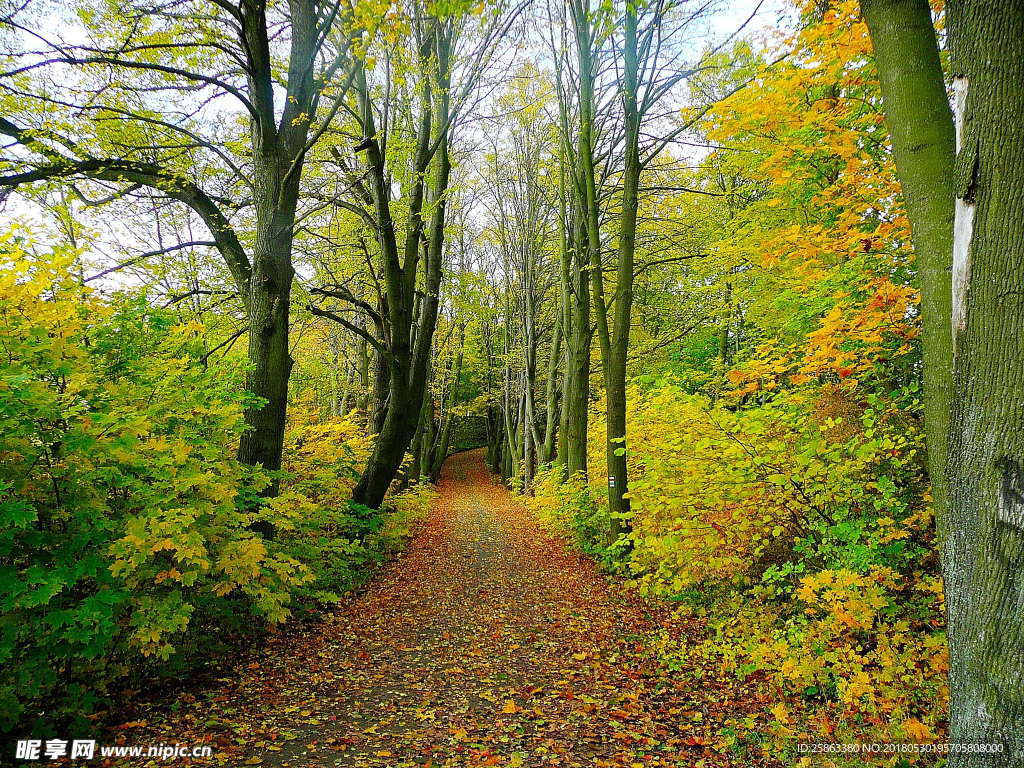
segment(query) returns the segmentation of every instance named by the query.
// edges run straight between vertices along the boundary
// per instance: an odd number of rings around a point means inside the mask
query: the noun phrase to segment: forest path
[[[646,646],[666,621],[666,612],[602,576],[592,562],[542,533],[518,501],[487,472],[480,450],[449,458],[431,515],[404,552],[362,593],[344,601],[327,621],[273,639],[258,659],[239,668],[239,678],[223,678],[224,688],[203,693],[160,728],[167,743],[193,743],[212,733],[219,763],[301,768],[308,766],[630,766],[753,765],[757,762],[714,749],[721,716],[742,716],[723,681],[707,674],[699,687],[687,684],[688,675],[666,672]],[[668,628],[672,632],[697,630],[685,624]]]

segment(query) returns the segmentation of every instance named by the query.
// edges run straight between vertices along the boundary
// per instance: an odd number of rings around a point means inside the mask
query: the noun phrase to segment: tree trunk
[[[721,313],[720,340],[720,346],[719,353],[721,362],[725,365],[729,365],[731,358],[729,344],[729,339],[732,322],[732,283],[727,281],[724,287],[724,295]]]
[[[461,323],[459,327],[458,342],[458,350],[452,362],[446,396],[441,408],[443,415],[438,432],[432,444],[432,449],[430,453],[429,476],[432,482],[437,482],[440,477],[441,470],[450,450],[451,440],[456,421],[451,408],[456,401],[457,389],[462,373],[465,343],[465,324]]]
[[[518,477],[520,464],[519,459],[517,435],[515,420],[517,416],[513,415],[511,397],[511,380],[508,369],[506,367],[504,401],[502,410],[504,427],[506,466],[505,477]],[[520,411],[520,407],[517,400],[516,411]]]
[[[608,473],[608,497],[611,516],[611,534],[613,542],[630,531],[626,431],[627,413],[626,390],[626,372],[630,334],[639,184],[641,170],[639,148],[640,117],[637,101],[638,79],[637,28],[637,9],[635,4],[627,3],[624,16],[623,73],[622,99],[625,128],[623,186],[618,238],[616,295],[613,302],[614,316],[605,365],[607,417],[606,450]]]
[[[949,480],[949,522],[944,559],[951,658],[950,742],[999,744],[1000,754],[952,754],[950,767],[1024,766],[1024,426],[1024,131],[1024,0],[963,0],[948,5],[948,24],[956,110],[955,221],[953,251],[952,324],[954,349],[953,406],[947,473]]]
[[[261,405],[247,408],[245,415],[248,430],[241,437],[237,455],[240,462],[277,472],[281,466],[286,418],[288,381],[293,363],[289,348],[289,320],[290,294],[293,277],[292,248],[298,196],[308,134],[309,116],[315,93],[313,78],[318,33],[316,8],[307,0],[295,0],[291,6],[291,38],[285,100],[278,125],[273,98],[268,31],[264,8],[247,6],[242,20],[249,59],[249,89],[255,111],[251,124],[254,200],[256,223],[248,297],[249,331],[247,391],[264,401]],[[262,494],[270,497],[278,492],[279,479],[275,477]],[[258,523],[253,528],[268,536],[274,534],[270,523]]]
[[[951,278],[954,197],[953,190],[954,129],[928,0],[861,0],[861,9],[870,31],[896,166],[910,220],[921,293],[922,337],[924,368],[924,414],[929,473],[932,484],[933,503],[940,540],[944,538],[947,500],[946,466],[952,381]]]
[[[486,416],[487,448],[487,463],[492,472],[498,473],[501,465],[501,432],[496,415],[492,406],[488,406]]]
[[[574,154],[568,106],[568,90],[563,86],[561,63],[555,69],[559,111],[560,147],[559,201],[561,239],[560,243],[562,314],[565,348],[562,423],[559,432],[558,464],[564,466],[566,478],[578,474],[587,475],[587,433],[590,390],[591,323],[590,290],[590,266],[587,249],[586,197],[578,154],[583,141],[578,135]],[[582,33],[580,25],[586,26],[586,11],[574,0],[570,8],[577,36]],[[588,67],[579,73],[592,83],[593,74]]]
[[[566,472],[569,477],[580,472],[585,477],[587,473],[587,434],[589,399],[591,342],[589,272],[585,254],[581,247],[574,247],[572,255],[573,267],[569,275],[572,328],[566,339],[566,365],[564,407],[564,447]]]
[[[376,352],[374,356],[374,373],[373,390],[372,411],[368,419],[369,431],[373,434],[378,434],[382,431],[389,401],[389,367],[388,362],[384,355]]]
[[[288,381],[293,363],[289,348],[289,317],[290,291],[294,272],[291,262],[293,230],[298,194],[298,174],[294,174],[292,180],[282,186],[282,177],[289,164],[277,151],[257,152],[254,177],[256,194],[256,235],[253,252],[249,299],[250,319],[248,358],[250,367],[246,379],[246,390],[261,399],[262,405],[246,409],[245,418],[248,429],[241,436],[238,452],[240,462],[276,473],[281,467],[286,418]],[[275,476],[262,495],[273,496],[278,493],[279,479]],[[272,525],[260,522],[253,528],[268,537],[273,535]]]
[[[365,338],[360,337],[357,342],[358,358],[358,374],[360,390],[358,401],[358,408],[367,418],[369,423],[368,413],[370,404],[370,364],[369,345]]]
[[[360,115],[366,138],[360,146],[365,153],[381,247],[390,329],[387,341],[388,365],[388,397],[383,421],[365,470],[353,491],[353,500],[369,508],[379,508],[415,434],[425,392],[427,371],[438,309],[444,239],[445,199],[451,169],[448,142],[450,41],[440,22],[435,22],[422,45],[420,55],[425,69],[436,57],[435,82],[432,86],[426,76],[421,87],[419,123],[414,158],[415,180],[410,191],[404,249],[400,255],[390,208],[390,189],[375,126],[374,113],[364,69],[357,69],[356,87],[360,103]],[[432,158],[434,167],[431,191],[432,214],[425,252],[425,279],[419,312],[414,314],[419,257],[424,231],[423,206]],[[433,119],[436,105],[438,121]],[[413,328],[414,317],[420,325]]]
[[[562,325],[560,317],[555,320],[549,354],[546,386],[545,391],[545,426],[543,439],[538,457],[538,463],[542,465],[550,464],[554,456],[556,432],[558,421],[558,363],[561,355]]]
[[[562,364],[562,406],[559,418],[555,464],[561,468],[563,476],[568,473],[568,434],[569,408],[573,370],[572,342],[574,325],[571,277],[572,271],[572,252],[569,244],[571,236],[571,219],[566,198],[565,181],[565,168],[566,160],[564,150],[560,165],[559,188],[560,219],[559,223],[560,237],[560,269],[559,274],[560,304],[559,308],[561,324],[565,341]]]
[[[528,489],[533,480],[535,469],[536,448],[535,441],[536,435],[532,396],[530,389],[531,385],[527,380],[524,394],[523,407],[523,488]]]
[[[406,479],[410,482],[417,482],[423,477],[428,474],[431,463],[430,455],[432,440],[433,412],[431,398],[424,396],[420,411],[420,415],[411,448],[412,462]]]

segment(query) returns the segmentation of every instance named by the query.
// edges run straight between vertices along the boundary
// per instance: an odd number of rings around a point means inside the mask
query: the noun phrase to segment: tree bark
[[[554,456],[555,447],[556,431],[559,419],[558,384],[558,363],[561,356],[562,326],[560,315],[555,321],[549,353],[547,376],[545,388],[545,424],[544,435],[538,459],[538,464],[545,465],[551,463]]]
[[[289,350],[289,313],[291,284],[294,272],[291,263],[292,234],[298,190],[295,182],[283,190],[280,183],[282,161],[273,154],[258,159],[255,167],[257,222],[252,262],[253,269],[250,287],[250,324],[248,358],[250,366],[246,381],[247,391],[263,400],[263,405],[246,409],[247,430],[241,437],[238,452],[239,461],[251,465],[259,465],[272,472],[281,468],[287,400],[288,381],[293,362]],[[279,481],[275,478],[265,493],[276,496]],[[284,205],[276,204],[284,197]]]
[[[951,768],[1007,767],[1024,765],[1024,424],[1024,129],[1024,0],[958,0],[947,7],[955,101],[956,146],[952,308],[953,360],[953,408],[947,469],[949,484],[949,523],[944,557],[950,650],[951,743],[997,743],[1003,751],[997,754],[952,754]]]
[[[256,115],[251,122],[256,229],[252,253],[252,269],[248,285],[249,332],[247,390],[264,402],[246,409],[245,416],[248,428],[239,441],[238,458],[242,463],[261,466],[275,474],[281,467],[286,419],[288,383],[293,363],[289,348],[290,295],[293,277],[292,248],[302,166],[305,156],[310,114],[315,93],[313,78],[318,26],[315,5],[309,0],[291,0],[291,40],[285,102],[279,123],[274,106],[269,39],[264,6],[250,2],[243,3],[242,35],[249,58],[249,88]],[[272,496],[277,494],[280,480],[275,476],[262,494]],[[267,536],[274,535],[269,523],[256,523],[255,529]]]
[[[608,497],[611,516],[611,534],[613,542],[630,531],[626,432],[627,412],[626,389],[626,372],[630,335],[638,204],[638,192],[641,169],[639,143],[640,117],[637,101],[638,93],[637,8],[634,3],[627,3],[624,18],[622,102],[625,130],[622,205],[619,222],[616,280],[613,326],[604,366],[605,372],[607,415],[606,449],[608,472]]]
[[[566,335],[566,344],[564,412],[564,443],[565,465],[567,476],[578,474],[587,475],[587,434],[590,391],[590,367],[591,345],[589,270],[585,252],[579,242],[586,236],[578,229],[569,256],[572,265],[565,278],[568,286],[570,307],[568,313],[571,320],[571,332]]]

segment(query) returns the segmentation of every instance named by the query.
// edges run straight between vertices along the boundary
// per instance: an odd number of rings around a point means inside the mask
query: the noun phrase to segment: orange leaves
[[[882,359],[909,352],[908,342],[916,337],[919,332],[915,307],[918,294],[910,287],[895,285],[885,277],[872,278],[865,286],[866,301],[850,294],[837,296],[837,303],[820,321],[818,327],[807,336],[809,344],[800,372],[810,375],[831,371],[841,378],[849,378],[863,371],[869,371]]]
[[[737,397],[803,385],[819,375],[856,381],[871,373],[880,362],[912,353],[918,330],[917,296],[910,287],[909,228],[899,204],[899,189],[888,154],[879,150],[883,132],[877,87],[870,61],[870,40],[855,2],[847,1],[814,6],[812,19],[783,44],[792,54],[763,71],[755,82],[717,105],[709,116],[708,128],[715,140],[746,150],[743,173],[765,183],[766,195],[741,213],[742,226],[732,226],[717,249],[754,264],[766,272],[764,282],[753,284],[749,320],[769,338],[778,337],[778,350],[758,349],[740,369],[727,375]],[[787,378],[764,370],[767,354],[791,364]],[[795,338],[792,329],[800,329],[803,339]],[[730,162],[724,155],[714,162]]]
[[[796,595],[812,619],[802,630],[763,644],[754,659],[761,669],[768,670],[781,688],[798,693],[810,686],[819,691],[825,685],[834,685],[839,696],[811,720],[821,733],[833,734],[835,722],[828,713],[846,723],[853,715],[874,723],[877,728],[894,725],[884,715],[895,711],[905,716],[918,707],[931,704],[931,696],[940,701],[946,696],[941,657],[942,636],[912,634],[908,621],[891,619],[896,601],[894,590],[901,586],[893,581],[893,572],[881,568],[865,575],[844,570],[824,571],[803,577]],[[930,728],[916,717],[909,717],[894,731],[887,731],[886,738],[935,738]],[[789,723],[789,714],[782,704],[771,710],[781,724]],[[934,719],[943,710],[929,708],[929,718]],[[912,677],[916,688],[908,684]]]
[[[872,627],[878,612],[890,604],[884,590],[873,578],[846,571],[823,571],[817,574],[807,576],[802,579],[797,595],[806,605],[806,612],[813,614],[827,613],[834,620],[839,631]]]
[[[930,728],[915,718],[909,718],[903,722],[902,727],[907,736],[915,741],[922,742],[926,742],[934,739],[934,735]]]
[[[742,384],[749,378],[747,372],[738,368],[733,368],[727,372],[727,379],[732,383],[736,385]]]
[[[150,716],[146,738],[172,733],[181,741],[197,741],[213,729],[216,759],[226,765],[295,761],[321,765],[348,762],[374,768],[402,766],[585,766],[661,768],[678,765],[752,766],[764,761],[735,753],[722,731],[753,733],[757,703],[725,676],[690,666],[669,670],[652,657],[655,633],[671,627],[674,637],[696,640],[702,632],[699,622],[678,622],[661,605],[649,603],[605,578],[592,562],[541,534],[518,501],[484,475],[478,455],[453,459],[459,475],[469,475],[469,482],[443,481],[442,495],[405,555],[385,569],[364,593],[345,598],[325,621],[292,627],[273,637],[254,663],[247,658],[207,690],[196,690],[190,706]]]
[[[155,582],[159,584],[167,580],[180,581],[182,577],[182,573],[175,568],[173,568],[156,574],[155,578]]]

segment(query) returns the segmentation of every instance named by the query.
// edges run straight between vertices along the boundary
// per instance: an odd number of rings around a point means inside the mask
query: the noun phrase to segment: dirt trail
[[[197,742],[201,734],[214,743],[215,761],[230,765],[305,766],[631,766],[733,765],[731,756],[712,749],[715,700],[710,687],[693,692],[683,675],[666,673],[644,645],[666,618],[661,612],[599,574],[592,562],[542,534],[520,503],[487,473],[480,451],[455,455],[446,464],[434,510],[403,556],[387,567],[365,592],[343,602],[329,619],[303,631],[275,638],[257,660],[241,667],[236,678],[224,678],[222,688],[184,696],[177,710],[144,741]],[[736,759],[735,765],[754,765],[750,758]]]

